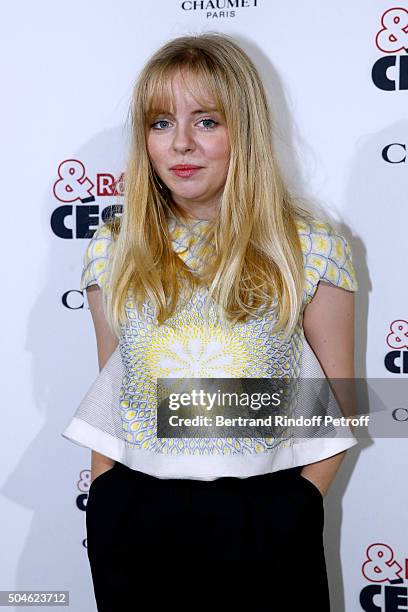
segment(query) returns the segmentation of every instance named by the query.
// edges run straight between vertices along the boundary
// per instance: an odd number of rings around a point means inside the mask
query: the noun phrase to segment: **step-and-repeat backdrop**
[[[72,2],[66,7],[44,0],[12,4],[3,7],[3,134],[3,275],[3,400],[1,436],[1,553],[0,590],[68,590],[71,611],[90,612],[96,609],[86,548],[85,513],[90,476],[90,450],[70,443],[60,435],[98,372],[96,344],[90,311],[79,284],[87,231],[96,227],[109,207],[123,203],[121,173],[124,169],[128,139],[125,125],[131,93],[137,74],[151,53],[172,37],[213,30],[233,35],[256,63],[267,89],[276,126],[275,145],[290,187],[310,205],[327,211],[351,244],[360,289],[356,299],[356,376],[401,381],[408,373],[408,322],[405,253],[407,248],[408,122],[408,11],[401,3],[373,0],[343,3],[253,0],[180,0]],[[393,412],[400,434],[392,438],[364,439],[348,453],[325,500],[325,543],[333,611],[395,611],[408,609],[407,460],[408,403],[402,401]],[[291,572],[295,590],[299,571],[295,552]]]

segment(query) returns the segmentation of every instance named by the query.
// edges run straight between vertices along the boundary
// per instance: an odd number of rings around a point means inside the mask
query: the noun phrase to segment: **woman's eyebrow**
[[[218,110],[217,108],[209,107],[208,108],[202,109],[198,109],[194,111],[192,111],[191,115],[198,114],[205,112],[218,112]]]
[[[190,113],[191,115],[195,115],[207,112],[219,112],[217,108],[208,107],[208,108],[203,109],[199,109],[195,110]],[[158,115],[165,114],[165,115],[174,116],[170,111],[162,111],[156,114]]]

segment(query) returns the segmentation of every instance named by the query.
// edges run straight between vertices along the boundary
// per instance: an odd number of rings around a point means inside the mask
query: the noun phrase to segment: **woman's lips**
[[[171,171],[177,176],[183,178],[187,178],[191,177],[195,173],[202,169],[203,168],[194,168],[182,169],[172,168]]]

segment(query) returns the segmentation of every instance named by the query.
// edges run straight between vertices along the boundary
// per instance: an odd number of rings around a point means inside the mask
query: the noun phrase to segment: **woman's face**
[[[220,198],[224,189],[229,163],[230,147],[227,127],[220,113],[215,110],[208,110],[215,106],[210,97],[206,97],[208,103],[204,109],[199,105],[185,87],[179,75],[172,80],[173,102],[173,115],[168,111],[153,118],[147,130],[147,150],[153,166],[160,179],[170,190],[174,203],[193,217],[207,219],[213,218],[217,213]],[[182,164],[198,166],[200,169],[178,172],[171,168]]]

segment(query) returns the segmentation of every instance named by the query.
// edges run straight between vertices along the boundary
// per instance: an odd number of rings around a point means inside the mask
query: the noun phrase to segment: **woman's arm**
[[[110,330],[103,312],[102,299],[102,291],[98,285],[94,284],[87,287],[87,297],[94,325],[97,344],[98,360],[100,371],[104,366],[118,345],[118,339]],[[91,482],[98,476],[114,466],[115,461],[97,452],[92,450],[91,457]]]
[[[354,315],[355,297],[354,293],[322,281],[318,285],[315,295],[304,311],[303,325],[306,338],[317,357],[327,378],[335,378],[354,379]],[[345,455],[345,450],[331,457],[305,466],[300,474],[312,481],[324,495],[327,491]]]

